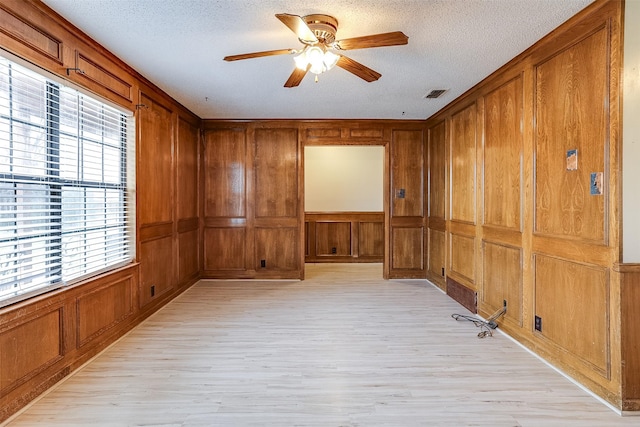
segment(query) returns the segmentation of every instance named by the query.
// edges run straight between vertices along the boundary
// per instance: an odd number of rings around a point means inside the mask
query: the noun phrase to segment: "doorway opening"
[[[384,195],[386,169],[386,145],[309,145],[304,147],[304,208],[305,214],[304,235],[305,264],[326,263],[342,264],[339,268],[346,268],[350,264],[375,263],[383,265],[385,257],[385,225],[386,221]]]

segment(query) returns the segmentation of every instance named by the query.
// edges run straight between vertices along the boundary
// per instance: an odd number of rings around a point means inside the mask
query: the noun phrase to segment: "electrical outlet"
[[[331,249],[331,253],[333,254],[337,254],[337,249],[336,247],[332,247]]]
[[[507,306],[507,301],[505,298],[503,301],[503,308],[505,308],[506,310]]]
[[[266,266],[266,260],[262,259],[260,262],[260,266],[261,268],[265,268]]]
[[[398,198],[405,198],[405,190],[406,189],[402,188],[400,190],[399,188],[398,194]]]
[[[542,318],[538,316],[535,316],[535,324],[534,326],[536,331],[542,332]]]
[[[445,274],[445,271],[444,266],[441,271],[441,274],[444,278]]]
[[[150,287],[150,291],[151,297],[155,296],[155,285],[153,285]]]

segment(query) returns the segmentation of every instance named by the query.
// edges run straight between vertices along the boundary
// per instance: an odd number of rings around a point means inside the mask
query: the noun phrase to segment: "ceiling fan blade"
[[[233,61],[254,58],[270,56],[286,54],[294,53],[294,49],[282,49],[278,50],[274,50],[257,52],[235,55],[227,56],[223,58],[226,61]]]
[[[284,87],[290,88],[298,86],[301,82],[307,73],[310,68],[309,64],[306,69],[302,70],[296,67],[286,82],[285,81]]]
[[[346,50],[380,47],[388,46],[403,45],[408,43],[408,37],[400,31],[385,33],[339,40],[335,42],[335,46],[339,49]]]
[[[378,80],[381,76],[381,74],[375,71],[356,61],[345,56],[340,56],[340,57],[336,65],[357,76],[363,79],[368,82],[372,82]]]
[[[276,14],[275,16],[297,35],[297,36],[301,41],[313,44],[318,42],[317,38],[313,31],[310,29],[306,23],[300,16],[288,14]]]

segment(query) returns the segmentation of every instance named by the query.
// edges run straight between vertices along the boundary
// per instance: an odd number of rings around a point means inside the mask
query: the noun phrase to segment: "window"
[[[0,56],[0,306],[53,288],[60,287],[130,262],[133,257],[133,225],[134,202],[128,179],[128,164],[133,162],[131,137],[133,122],[130,115]]]

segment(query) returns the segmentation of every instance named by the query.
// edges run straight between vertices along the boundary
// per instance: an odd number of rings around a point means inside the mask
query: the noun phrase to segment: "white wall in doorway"
[[[383,211],[384,146],[306,146],[304,150],[305,200],[305,212],[340,212],[351,211],[356,212]]]

